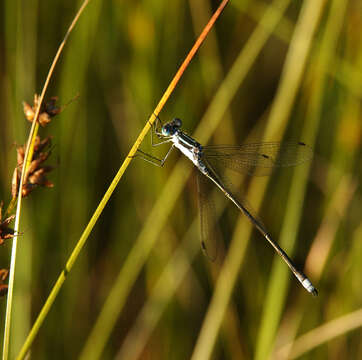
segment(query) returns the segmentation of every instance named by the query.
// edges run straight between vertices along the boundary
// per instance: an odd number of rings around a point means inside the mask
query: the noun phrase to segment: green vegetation
[[[31,346],[31,358],[74,359],[207,359],[280,359],[298,357],[305,359],[362,359],[361,318],[362,207],[360,182],[361,148],[362,44],[360,40],[362,17],[359,2],[355,0],[253,1],[231,0],[159,115],[164,122],[176,116],[183,120],[185,129],[202,143],[216,144],[288,139],[303,141],[313,147],[315,155],[312,163],[278,171],[269,178],[254,178],[243,187],[247,198],[273,236],[310,278],[319,290],[319,298],[312,298],[298,283],[285,265],[256,230],[215,192],[215,203],[223,237],[217,261],[212,263],[200,252],[196,198],[196,184],[192,177],[192,165],[174,152],[162,169],[136,158],[132,160],[91,234]],[[79,94],[40,134],[43,138],[51,134],[53,147],[47,162],[55,168],[46,176],[55,186],[51,189],[36,189],[23,202],[16,269],[9,359],[16,357],[74,247],[119,168],[189,50],[220,1],[183,1],[105,2],[91,0],[69,38],[51,81],[46,97],[59,96],[59,104],[66,104]],[[17,163],[14,143],[23,144],[28,136],[29,124],[23,117],[22,100],[31,103],[35,92],[40,93],[51,62],[77,9],[72,1],[20,2],[5,0],[0,6],[3,21],[0,33],[0,101],[2,112],[0,123],[0,198],[7,206],[11,199],[11,176]],[[11,238],[0,247],[0,269],[10,267]],[[3,335],[6,299],[0,297],[0,330]],[[151,151],[149,134],[140,147],[146,151]],[[168,146],[155,151],[155,156],[163,156]],[[236,185],[243,179],[232,177]]]

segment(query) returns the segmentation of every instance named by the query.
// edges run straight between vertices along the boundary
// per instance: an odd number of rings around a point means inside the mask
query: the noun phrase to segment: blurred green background
[[[313,163],[277,172],[269,179],[255,178],[243,187],[249,201],[259,214],[270,233],[282,244],[298,266],[302,267],[319,290],[319,298],[313,298],[302,288],[259,233],[254,231],[231,204],[220,203],[221,196],[215,197],[223,240],[217,261],[211,264],[200,250],[198,230],[196,187],[190,172],[191,166],[175,151],[162,170],[137,158],[132,161],[97,224],[32,346],[33,359],[137,359],[204,359],[210,354],[212,359],[280,359],[298,357],[304,359],[362,359],[361,327],[362,285],[360,274],[362,258],[361,188],[359,184],[361,172],[362,6],[359,0],[250,1],[231,0],[159,116],[164,122],[175,116],[182,118],[185,130],[201,141],[215,144],[288,139],[304,141],[314,149]],[[48,163],[56,167],[49,177],[56,186],[52,189],[39,189],[24,201],[18,251],[11,343],[11,359],[16,356],[67,259],[112,179],[179,66],[219,2],[206,0],[174,1],[102,1],[92,0],[70,37],[51,82],[46,98],[57,95],[62,105],[79,95],[40,135],[52,135],[54,148]],[[32,102],[34,92],[40,93],[52,59],[78,7],[71,1],[6,1],[1,2],[0,59],[0,106],[2,110],[0,133],[0,198],[8,205],[12,172],[16,164],[15,144],[25,143],[30,126],[23,116],[21,101]],[[0,268],[9,267],[11,244],[10,240],[0,250]],[[2,335],[6,299],[0,299]],[[151,151],[148,136],[141,147]],[[159,156],[168,150],[163,147],[154,154]],[[313,330],[312,337],[299,338]]]

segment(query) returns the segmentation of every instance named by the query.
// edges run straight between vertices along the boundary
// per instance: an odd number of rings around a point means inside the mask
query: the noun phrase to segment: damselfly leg
[[[166,154],[163,159],[160,159],[139,149],[137,150],[137,154],[134,156],[138,156],[144,160],[150,163],[159,167],[163,167],[164,164],[172,150],[173,150],[174,146],[172,145],[168,150]]]
[[[154,147],[168,143],[172,143],[172,136],[165,136],[161,133],[160,128],[160,123],[162,128],[162,124],[161,120],[158,115],[154,114],[156,120],[151,125],[151,146]],[[161,159],[139,149],[134,157],[139,157],[148,162],[154,165],[162,168],[164,164],[175,145],[172,144],[163,158]],[[155,143],[155,135],[158,140],[161,139],[163,140]]]

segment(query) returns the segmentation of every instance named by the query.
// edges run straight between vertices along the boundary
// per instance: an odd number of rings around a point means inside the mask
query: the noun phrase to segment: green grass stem
[[[122,164],[91,218],[70,256],[63,270],[57,280],[49,296],[39,314],[20,352],[17,359],[23,359],[29,350],[31,345],[35,338],[40,328],[51,308],[68,274],[71,270],[98,219],[129,164],[134,157],[138,148],[149,130],[156,119],[155,114],[159,114],[161,110],[176,86],[187,67],[204,40],[217,19],[228,2],[228,0],[224,0],[215,12],[183,62],[149,119],[130,150],[128,155]]]
[[[157,240],[160,232],[167,221],[168,217],[182,190],[191,171],[190,167],[186,165],[186,161],[180,161],[170,176],[157,202],[142,229],[140,234],[126,260],[105,303],[93,329],[80,356],[81,359],[98,359],[122,309],[130,290]],[[260,25],[255,31],[239,55],[211,102],[194,135],[201,142],[206,143],[223,118],[225,112],[238,88],[244,79],[271,32],[267,32]],[[276,21],[279,19],[269,18],[272,14],[266,14],[266,21]]]
[[[24,179],[26,171],[31,161],[32,157],[35,140],[39,127],[38,119],[42,103],[55,67],[66,42],[72,30],[86,5],[89,2],[85,0],[70,26],[62,42],[59,47],[48,73],[44,86],[39,99],[38,106],[36,110],[30,132],[24,157],[24,165],[22,170],[20,183],[19,186],[19,194],[21,194],[21,190],[23,186]],[[16,235],[14,236],[12,245],[10,269],[8,294],[5,321],[5,325],[3,347],[3,359],[7,360],[9,353],[10,327],[11,325],[11,319],[13,296],[13,292],[15,276],[15,271],[17,247],[17,243],[19,230],[21,209],[22,196],[18,196],[15,221],[14,231]]]

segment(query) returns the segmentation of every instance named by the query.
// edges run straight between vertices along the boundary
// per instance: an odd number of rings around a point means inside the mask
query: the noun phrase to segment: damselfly
[[[268,175],[274,167],[293,166],[309,160],[312,156],[312,150],[302,142],[294,142],[286,143],[270,142],[233,146],[229,145],[203,146],[181,130],[182,122],[177,118],[161,126],[158,117],[152,130],[161,141],[157,143],[152,142],[153,146],[169,143],[173,143],[163,159],[159,159],[138,149],[138,154],[145,160],[162,167],[173,148],[178,148],[186,157],[192,161],[199,171],[198,181],[201,228],[201,242],[202,248],[209,257],[213,257],[208,246],[209,237],[208,222],[206,218],[206,212],[201,209],[207,201],[202,190],[202,182],[207,178],[219,188],[230,201],[243,213],[268,241],[285,262],[306,290],[314,295],[318,294],[317,290],[303,272],[297,269],[293,262],[278,244],[273,240],[261,221],[251,210],[244,199],[240,199],[230,188],[221,173],[217,171],[218,166],[253,175]]]

